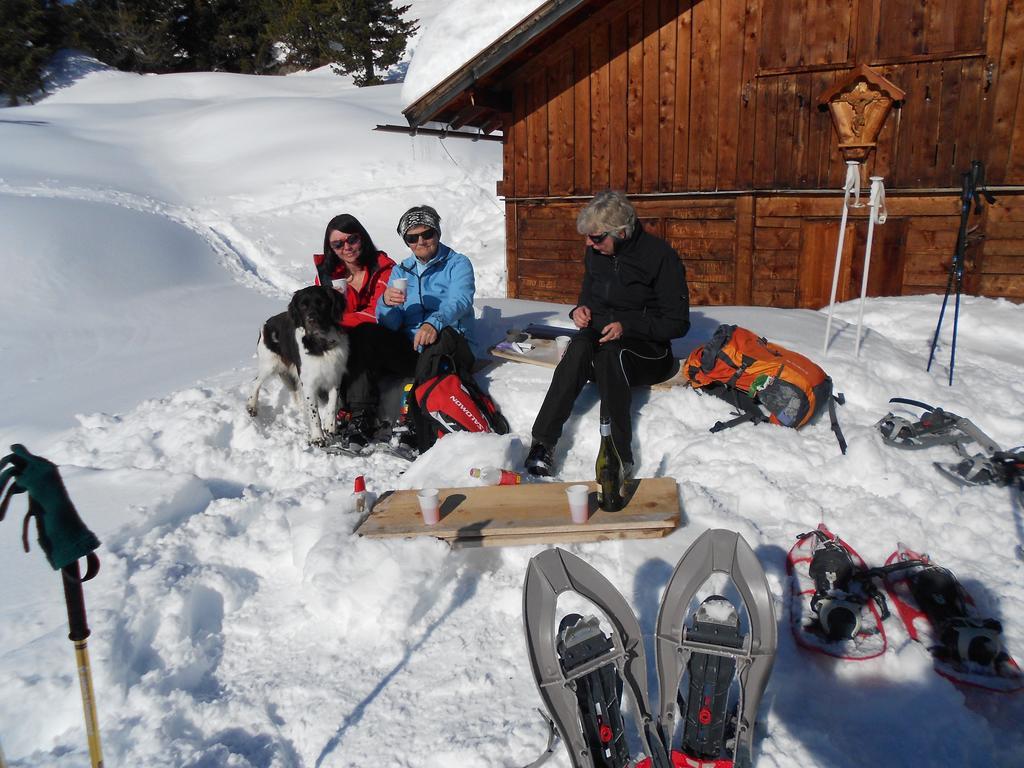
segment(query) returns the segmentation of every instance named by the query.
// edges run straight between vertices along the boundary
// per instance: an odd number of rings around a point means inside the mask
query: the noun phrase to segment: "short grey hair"
[[[583,235],[608,231],[613,232],[624,229],[626,239],[632,236],[637,220],[636,212],[624,193],[614,190],[606,190],[597,194],[578,214],[576,222],[578,232]]]

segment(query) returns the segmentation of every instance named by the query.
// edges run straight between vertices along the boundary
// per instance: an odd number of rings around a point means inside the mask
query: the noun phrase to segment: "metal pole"
[[[86,640],[91,633],[87,624],[80,570],[76,561],[62,569],[63,582],[70,630],[69,637],[74,643],[76,660],[81,692],[91,764],[91,768],[102,768],[104,764],[102,756],[95,695],[93,687],[90,663]]]
[[[869,222],[862,279],[859,311],[855,347],[855,354],[859,358],[865,301],[869,274],[875,224],[885,224],[887,216],[885,208],[885,194],[883,180],[881,176],[872,176],[870,192],[868,205],[870,209],[869,216]]]
[[[963,263],[967,240],[968,221],[972,199],[976,194],[971,170],[962,174],[961,215],[956,245],[950,268],[947,285],[934,335],[932,341],[926,371],[930,371],[938,341],[950,292],[955,287],[956,294],[955,298],[954,321],[950,363],[949,383],[952,387],[953,375],[952,368],[955,356],[956,333],[958,322],[960,293],[962,289]]]
[[[860,189],[860,174],[858,161],[849,160],[847,164],[847,172],[844,187],[844,196],[839,237],[836,254],[829,309],[823,348],[823,354],[827,354],[831,336],[831,328],[845,237],[845,231],[848,217],[849,199],[852,192],[856,198],[853,207],[859,207]]]

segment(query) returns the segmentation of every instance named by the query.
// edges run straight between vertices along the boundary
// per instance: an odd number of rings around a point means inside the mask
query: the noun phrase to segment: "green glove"
[[[12,481],[0,501],[0,521],[4,518],[11,496],[24,492],[29,494],[29,507],[25,522],[25,546],[27,551],[27,526],[29,518],[36,517],[39,543],[52,567],[59,570],[87,555],[99,546],[99,540],[83,523],[68,495],[56,465],[44,458],[31,454],[22,444],[11,445],[11,453],[0,460],[0,492]]]

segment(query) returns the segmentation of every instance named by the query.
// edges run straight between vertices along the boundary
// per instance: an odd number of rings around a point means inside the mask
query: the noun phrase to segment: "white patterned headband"
[[[440,234],[440,218],[435,213],[421,208],[417,208],[407,211],[401,218],[397,230],[399,235],[404,237],[407,232],[414,227],[419,226],[426,226],[434,229]]]

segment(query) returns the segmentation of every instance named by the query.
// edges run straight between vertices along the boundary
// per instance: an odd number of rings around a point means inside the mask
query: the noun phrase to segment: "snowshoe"
[[[815,530],[798,536],[787,557],[787,572],[790,584],[789,594],[790,624],[797,644],[808,650],[848,660],[867,660],[882,655],[888,647],[883,621],[889,614],[884,598],[874,585],[871,571],[856,551],[822,524]]]
[[[326,453],[334,455],[340,455],[356,457],[366,457],[372,455],[375,451],[375,446],[372,444],[361,444],[347,440],[344,435],[340,435],[333,441],[323,446],[322,450]]]
[[[662,696],[657,730],[676,768],[741,768],[752,765],[753,731],[759,705],[773,665],[777,644],[777,632],[772,597],[765,574],[752,549],[738,533],[721,529],[705,531],[686,551],[671,576],[659,612],[656,631],[656,664]],[[727,574],[737,588],[749,621],[749,632],[741,632],[739,611],[732,602],[718,594],[705,599],[690,617],[690,607],[699,588],[716,572]],[[683,724],[680,748],[674,750],[677,710]],[[735,702],[729,695],[735,683],[740,690]]]
[[[924,412],[918,420],[912,421],[891,411],[876,424],[884,441],[888,444],[905,449],[917,450],[939,445],[953,445],[970,441],[969,436],[965,434],[961,428],[965,420],[957,415],[919,401],[902,398],[891,398],[889,402],[909,405],[921,408]]]
[[[890,412],[876,424],[885,442],[897,447],[916,450],[939,445],[951,445],[965,455],[964,446],[975,442],[986,453],[990,455],[1001,450],[997,443],[968,419],[919,401],[894,396],[888,402],[908,405],[922,409],[925,413],[915,422]]]
[[[937,470],[955,483],[967,487],[994,484],[1000,486],[1013,486],[1020,492],[1024,478],[1024,451],[1017,449],[1010,451],[998,451],[990,456],[980,453],[963,459],[956,463],[933,463]]]
[[[530,665],[540,696],[568,751],[573,768],[620,768],[630,763],[619,706],[623,692],[628,691],[644,751],[653,758],[653,768],[669,768],[668,758],[654,729],[648,702],[645,653],[638,620],[619,592],[591,566],[569,553],[554,547],[530,559],[524,583],[523,616]],[[567,616],[555,627],[557,597],[564,592],[575,592],[595,604],[611,624],[611,635],[605,634],[596,618],[583,619],[576,615]]]
[[[419,455],[418,450],[399,435],[393,434],[388,441],[372,439],[365,443],[362,439],[351,440],[346,434],[342,434],[331,443],[323,447],[324,452],[330,454],[364,458],[377,454],[388,454],[409,462],[414,462]]]
[[[932,654],[936,671],[941,675],[957,683],[999,692],[1012,692],[1024,689],[1024,674],[1002,645],[1002,627],[997,620],[980,616],[973,600],[951,571],[932,563],[928,557],[909,550],[900,544],[885,564],[907,566],[887,574],[886,580],[891,599],[911,638],[927,647]]]

